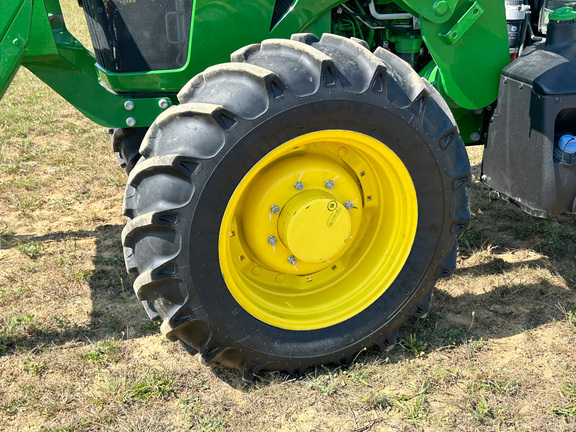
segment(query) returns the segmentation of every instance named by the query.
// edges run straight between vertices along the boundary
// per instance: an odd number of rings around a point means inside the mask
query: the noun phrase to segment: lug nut
[[[304,186],[302,182],[300,181],[296,181],[294,184],[294,188],[299,191],[302,191],[304,188]]]
[[[280,210],[279,206],[275,205],[272,205],[270,208],[270,212],[274,214],[278,214],[280,211]]]
[[[288,260],[288,261],[291,265],[295,265],[297,264],[297,260],[295,256],[291,255],[292,256],[289,256],[287,260]]]
[[[331,180],[326,180],[325,183],[325,187],[328,189],[333,189],[335,186],[334,182]]]
[[[277,244],[277,240],[275,236],[271,235],[272,236],[269,236],[267,240],[270,245],[275,246]]]
[[[473,132],[470,136],[470,140],[473,142],[478,142],[480,140],[481,136],[478,132]]]
[[[353,207],[353,203],[350,201],[346,201],[345,200],[344,205],[347,210],[351,210]]]

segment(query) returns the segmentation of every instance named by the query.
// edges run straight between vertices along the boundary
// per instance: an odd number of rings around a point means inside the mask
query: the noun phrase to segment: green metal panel
[[[396,3],[406,10],[411,12],[415,15],[419,16],[424,20],[439,24],[447,21],[455,11],[459,0],[399,0],[394,3]]]
[[[502,69],[510,60],[504,2],[499,0],[459,1],[449,19],[443,22],[433,22],[423,17],[422,22],[422,32],[423,38],[434,59],[439,70],[440,78],[436,86],[458,106],[469,109],[483,108],[495,101],[497,97],[500,73]],[[409,0],[405,3],[417,3]]]
[[[15,73],[18,68],[25,53],[29,37],[33,0],[0,0],[0,34],[0,97],[4,94]]]
[[[444,99],[446,99],[454,116],[459,128],[460,134],[465,144],[475,144],[483,139],[484,113],[484,109],[471,110],[459,107],[450,99],[440,81],[441,80],[439,68],[432,62],[420,71],[420,75],[429,81],[433,86],[437,88]]]

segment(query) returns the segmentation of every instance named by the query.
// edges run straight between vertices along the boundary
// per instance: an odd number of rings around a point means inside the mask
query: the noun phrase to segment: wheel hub
[[[289,200],[284,207],[279,217],[278,224],[278,230],[282,241],[298,260],[314,263],[325,262],[339,253],[345,246],[351,232],[351,220],[346,208],[329,193],[318,190],[310,190],[298,194]]]
[[[275,327],[297,330],[319,329],[340,323],[360,313],[380,297],[397,277],[408,257],[416,234],[418,208],[416,194],[409,172],[398,156],[383,143],[368,136],[354,131],[326,130],[301,135],[281,145],[260,159],[240,182],[229,201],[222,222],[219,239],[219,254],[222,273],[231,293],[240,305],[254,317]]]

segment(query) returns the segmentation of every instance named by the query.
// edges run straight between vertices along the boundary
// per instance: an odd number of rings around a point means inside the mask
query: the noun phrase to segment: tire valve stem
[[[335,185],[333,181],[329,179],[325,181],[325,186],[326,188],[331,190],[332,189],[336,186]]]
[[[277,240],[275,236],[271,235],[272,236],[269,236],[267,240],[270,245],[275,246],[277,244]]]
[[[300,181],[296,181],[294,184],[294,188],[299,191],[302,191],[304,188],[304,184]]]
[[[287,260],[288,260],[289,263],[294,266],[295,265],[297,264],[297,260],[295,256],[294,255],[290,255]]]
[[[274,214],[278,214],[280,211],[280,209],[278,205],[272,205],[270,208],[270,212]]]
[[[344,202],[344,207],[348,210],[354,209],[353,208],[353,203],[350,201],[348,200]]]

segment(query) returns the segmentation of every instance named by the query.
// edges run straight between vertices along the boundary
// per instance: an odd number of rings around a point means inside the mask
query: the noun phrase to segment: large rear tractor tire
[[[151,317],[162,321],[161,330],[171,340],[178,340],[191,352],[199,352],[204,363],[216,362],[239,368],[248,381],[260,370],[281,370],[297,376],[311,366],[328,363],[343,364],[364,348],[374,345],[393,347],[398,327],[410,316],[423,316],[429,311],[432,289],[437,279],[451,275],[456,265],[456,239],[470,221],[465,184],[469,177],[469,162],[453,118],[442,97],[404,62],[383,49],[371,53],[361,42],[331,35],[298,34],[290,40],[268,40],[233,53],[232,63],[214,66],[192,79],[179,94],[180,104],[164,112],[150,128],[140,150],[142,155],[129,177],[123,209],[129,221],[122,234],[128,271],[136,275],[134,289]]]

